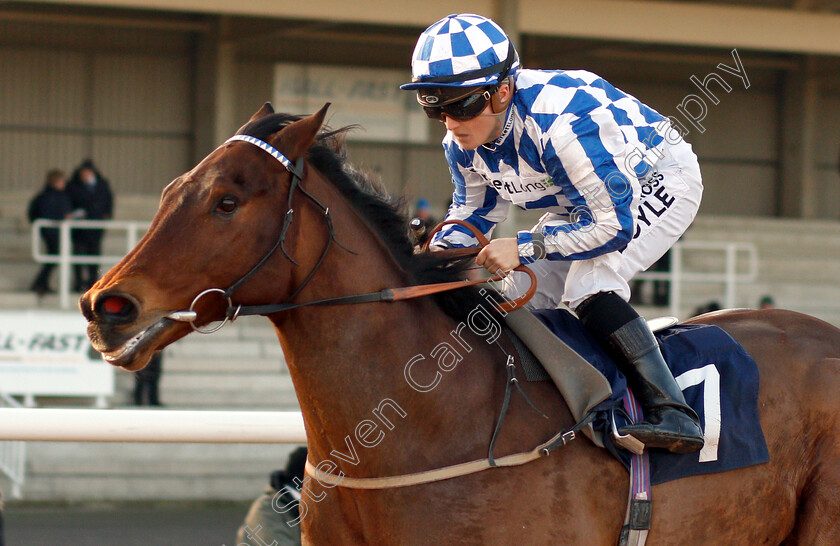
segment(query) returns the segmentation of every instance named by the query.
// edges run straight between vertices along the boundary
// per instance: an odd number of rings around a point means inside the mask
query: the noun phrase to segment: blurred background
[[[81,364],[98,367],[98,390],[66,392],[23,382],[3,365],[47,364],[33,341],[26,356],[13,352],[3,336],[32,341],[45,317],[58,317],[72,333],[76,294],[61,297],[61,271],[54,271],[49,291],[31,291],[45,253],[28,217],[28,208],[52,168],[69,174],[90,159],[114,196],[102,247],[102,272],[134,244],[155,212],[162,188],[234,133],[267,100],[280,112],[310,113],[331,101],[329,125],[360,124],[348,139],[350,161],[375,173],[392,193],[405,196],[409,207],[424,199],[437,219],[444,215],[453,190],[440,145],[443,125],[427,119],[399,84],[410,79],[410,57],[419,32],[448,13],[474,12],[496,19],[514,40],[524,67],[591,70],[680,124],[699,157],[706,188],[700,213],[678,250],[636,285],[636,303],[647,317],[672,313],[684,319],[705,309],[769,305],[803,311],[840,326],[840,1],[834,0],[523,0],[421,1],[253,0],[244,4],[214,0],[0,1],[0,313],[0,392],[6,405],[126,407],[151,402],[137,399],[133,374],[111,370],[94,357]],[[52,443],[27,443],[20,499],[9,501],[10,515],[34,502],[234,502],[238,511],[262,491],[272,470],[280,467],[293,446]],[[159,412],[169,409],[295,409],[297,404],[279,346],[267,320],[245,318],[211,336],[185,340],[166,350],[156,386]],[[527,228],[536,219],[520,211],[501,233]],[[66,266],[63,286],[72,293],[72,267]],[[0,474],[0,483],[9,498],[13,480]],[[15,520],[7,515],[7,533],[12,534]]]

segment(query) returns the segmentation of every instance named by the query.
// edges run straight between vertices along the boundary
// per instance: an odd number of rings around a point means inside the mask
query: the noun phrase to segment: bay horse
[[[221,319],[237,306],[264,305],[282,346],[304,418],[311,463],[351,478],[399,476],[485,458],[506,389],[506,343],[461,327],[467,311],[482,304],[483,298],[472,289],[403,301],[301,306],[273,312],[284,302],[303,303],[455,278],[464,272],[431,257],[413,253],[404,215],[340,154],[342,134],[322,128],[327,107],[308,117],[276,114],[268,103],[230,140],[164,189],[158,212],[141,242],[80,299],[92,344],[112,364],[131,371],[144,368],[152,354],[192,332],[194,326]],[[781,309],[710,314],[696,320],[721,327],[744,346],[757,362],[761,376],[759,410],[771,462],[730,472],[687,478],[655,486],[650,544],[840,544],[840,330],[815,318]],[[581,438],[549,456],[521,466],[494,469],[422,485],[362,491],[306,477],[301,525],[305,544],[540,544],[611,545],[617,542],[626,507],[628,472],[606,451]],[[515,395],[494,451],[497,456],[529,450],[575,422],[550,381],[521,385],[542,416]],[[446,359],[430,354],[445,341],[460,349]],[[257,142],[268,143],[286,162],[258,147]]]

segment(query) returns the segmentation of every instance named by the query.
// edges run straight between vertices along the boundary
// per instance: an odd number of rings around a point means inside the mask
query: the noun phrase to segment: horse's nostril
[[[97,299],[95,307],[96,313],[101,319],[113,321],[132,320],[137,311],[135,304],[129,298],[118,295],[107,295]]]
[[[121,314],[131,305],[129,301],[124,298],[118,297],[110,297],[103,301],[103,309],[105,313],[110,314]]]

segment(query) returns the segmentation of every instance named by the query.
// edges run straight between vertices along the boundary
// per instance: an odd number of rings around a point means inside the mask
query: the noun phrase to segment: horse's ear
[[[262,106],[255,114],[253,114],[249,120],[249,123],[257,120],[271,114],[275,113],[274,109],[270,102],[265,102]]]
[[[257,112],[253,114],[246,124],[239,128],[236,134],[243,134],[245,128],[248,124],[260,119],[271,114],[275,113],[274,109],[270,102],[265,102],[262,106]]]
[[[323,124],[330,103],[326,103],[319,111],[305,118],[299,120],[291,124],[274,137],[285,143],[289,159],[293,161],[302,156],[313,144],[317,135]]]

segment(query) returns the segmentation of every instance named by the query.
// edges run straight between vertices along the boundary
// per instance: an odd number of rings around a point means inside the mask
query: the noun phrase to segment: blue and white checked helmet
[[[402,85],[401,89],[408,90],[424,88],[459,87],[469,87],[493,85],[519,68],[519,60],[515,48],[501,27],[487,17],[471,14],[459,14],[448,16],[427,28],[419,38],[412,56],[412,82]]]

